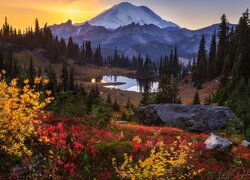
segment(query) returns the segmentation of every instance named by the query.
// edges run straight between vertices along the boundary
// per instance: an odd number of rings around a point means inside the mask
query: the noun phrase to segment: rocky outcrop
[[[230,109],[226,107],[215,107],[211,106],[193,105],[168,104],[167,104],[159,104],[155,105],[142,106],[138,110],[138,118],[139,122],[148,125],[166,125],[179,128],[185,129],[190,131],[203,132],[212,132],[221,129],[226,126],[227,122],[230,118],[234,117],[234,113]]]
[[[213,134],[211,134],[205,142],[204,144],[205,144],[206,149],[211,150],[222,152],[231,151],[232,146],[232,142],[229,141],[225,139],[220,137]]]
[[[248,148],[250,148],[250,142],[249,142],[245,140],[243,140],[241,144],[241,146]]]

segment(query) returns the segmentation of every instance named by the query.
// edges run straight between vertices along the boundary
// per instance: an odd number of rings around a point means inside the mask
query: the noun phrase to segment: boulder
[[[231,151],[232,146],[232,142],[229,141],[225,139],[220,137],[213,134],[211,134],[205,142],[204,144],[205,144],[206,149],[211,150],[222,152],[229,151]]]
[[[156,105],[151,105],[139,107],[138,112],[138,121],[146,125],[152,125],[156,126],[161,125],[166,125],[179,128],[185,129],[190,131],[201,132],[211,132],[219,130],[226,126],[228,120],[236,115],[227,107],[218,107],[198,105],[192,105],[170,104],[154,104]]]
[[[249,142],[245,140],[243,140],[241,144],[241,146],[248,148],[250,148],[250,142]]]
[[[127,124],[127,121],[116,121],[117,124]]]

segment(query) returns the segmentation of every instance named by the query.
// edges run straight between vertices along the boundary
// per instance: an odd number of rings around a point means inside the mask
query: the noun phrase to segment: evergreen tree
[[[110,105],[111,104],[112,104],[111,94],[109,93],[107,96],[106,103]]]
[[[120,107],[118,103],[117,104],[117,99],[115,99],[113,106],[113,110],[117,112],[119,112],[120,111]]]
[[[85,60],[85,46],[83,41],[81,49],[81,55],[79,65],[82,65],[86,63]]]
[[[93,91],[90,91],[87,96],[86,105],[86,110],[88,113],[91,112],[92,108],[93,108],[94,100],[95,97],[94,96]]]
[[[239,23],[236,29],[236,32],[235,37],[237,46],[236,51],[236,57],[234,67],[234,79],[237,80],[241,79],[243,76],[245,79],[249,79],[250,77],[250,32],[250,25],[249,14],[248,10],[247,10],[240,19]]]
[[[39,37],[40,33],[40,28],[38,19],[36,17],[35,24],[35,36]]]
[[[94,57],[94,61],[95,65],[102,66],[103,64],[103,58],[101,52],[101,47],[99,44],[96,49]]]
[[[224,86],[227,82],[228,80],[228,78],[229,76],[231,71],[230,64],[230,59],[228,55],[227,58],[225,60],[223,67],[222,76],[222,80],[221,81]]]
[[[7,53],[6,64],[7,72],[7,76],[10,78],[14,78],[13,75],[13,53],[11,49],[10,52]]]
[[[195,105],[199,105],[200,104],[200,100],[199,93],[200,92],[196,91],[195,96],[194,96],[192,104]]]
[[[146,105],[150,104],[150,86],[148,81],[145,81],[144,84],[144,91],[142,95],[142,100],[140,102],[141,105]]]
[[[217,54],[216,65],[217,75],[220,75],[223,69],[223,65],[225,61],[228,51],[228,33],[229,28],[228,27],[228,23],[225,14],[221,17],[221,21],[219,35],[218,49]]]
[[[67,46],[67,57],[69,58],[73,58],[74,56],[74,43],[72,37],[69,37],[68,43]]]
[[[126,108],[129,110],[133,109],[133,103],[132,105],[131,101],[129,97],[127,100]]]
[[[43,70],[42,72],[42,68],[43,67],[39,66],[37,72],[37,76],[40,77],[42,76]]]
[[[163,64],[163,60],[161,56],[160,61],[160,63],[158,73],[160,78],[162,76]]]
[[[47,90],[50,90],[52,92],[52,96],[54,96],[57,88],[57,82],[56,73],[52,67],[51,68],[51,64],[47,72],[47,76],[49,81],[46,87],[47,87]]]
[[[96,97],[94,98],[99,100],[100,96],[100,93],[98,85],[97,84],[93,90],[95,96]]]
[[[209,96],[205,98],[204,105],[211,105],[212,103],[212,98],[210,94]]]
[[[31,56],[30,61],[29,67],[28,70],[29,75],[28,73],[29,83],[31,86],[34,85],[35,71],[35,69],[33,63],[33,59]]]
[[[75,70],[74,72],[74,68],[73,66],[70,70],[69,84],[69,90],[71,91],[75,91],[75,85],[74,76]]]
[[[62,86],[65,93],[68,89],[68,82],[69,84],[68,80],[69,82],[68,71],[67,67],[68,65],[67,60],[66,60],[63,62],[62,73],[61,77],[62,81]]]
[[[201,40],[200,43],[198,54],[197,60],[197,64],[196,64],[194,72],[194,78],[193,76],[194,82],[194,86],[198,88],[199,89],[201,89],[202,85],[204,82],[206,78],[206,65],[207,63],[206,58],[205,41],[205,36],[203,35]]]
[[[177,46],[175,46],[175,49],[173,61],[173,76],[176,77],[179,75],[180,71],[179,63],[177,51]]]
[[[60,53],[64,56],[66,56],[67,51],[67,47],[64,39],[60,39]]]
[[[177,98],[178,88],[177,83],[172,83],[170,77],[165,75],[165,76],[162,77],[159,83],[158,91],[156,95],[155,103],[177,103],[178,99]]]
[[[93,63],[93,53],[91,45],[91,42],[90,41],[86,41],[86,53],[85,51],[86,55],[85,58],[86,56],[86,61],[90,63]]]
[[[211,80],[215,78],[216,76],[216,53],[217,49],[216,40],[216,33],[215,31],[212,37],[210,48],[209,54],[208,65],[208,70],[207,68],[208,76],[208,80]]]
[[[2,51],[0,51],[0,70],[3,70],[5,68],[4,65],[4,55]]]

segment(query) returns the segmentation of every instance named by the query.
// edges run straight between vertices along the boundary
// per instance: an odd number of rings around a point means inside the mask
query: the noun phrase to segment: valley
[[[140,90],[139,83],[136,87],[130,86],[128,87],[133,87],[132,90],[123,90],[119,88],[113,87],[115,88],[108,88],[104,86],[116,86],[116,83],[102,83],[98,82],[94,83],[90,80],[98,78],[105,76],[122,76],[130,78],[136,77],[136,71],[124,69],[122,68],[104,67],[100,68],[93,65],[85,66],[84,67],[76,65],[72,60],[68,60],[69,64],[74,64],[76,75],[75,73],[75,78],[76,82],[80,84],[83,83],[87,90],[91,89],[93,85],[98,84],[100,88],[102,94],[102,98],[105,99],[110,92],[112,94],[113,100],[117,99],[118,103],[125,106],[129,97],[132,103],[137,106],[139,105],[142,97],[142,93]],[[31,56],[36,67],[48,68],[50,66],[56,70],[58,81],[60,77],[62,64],[51,64],[47,58],[42,56],[40,50],[35,50],[34,52],[30,51],[26,51],[20,52],[14,54],[14,59],[16,59],[21,65],[28,66]],[[191,76],[187,76],[180,84],[179,96],[182,100],[184,104],[191,104],[196,91],[196,89],[193,85]],[[218,80],[213,80],[213,81],[205,83],[203,89],[199,90],[201,101],[202,103],[206,99],[208,95],[215,93],[218,88],[220,84]],[[131,84],[136,84],[138,80],[134,80]],[[155,84],[155,90],[158,88]],[[120,82],[124,84],[124,81]]]

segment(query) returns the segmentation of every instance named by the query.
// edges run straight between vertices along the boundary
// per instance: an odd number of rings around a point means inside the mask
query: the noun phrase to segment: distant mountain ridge
[[[71,36],[76,42],[80,44],[84,41],[89,40],[92,42],[92,47],[95,48],[100,43],[102,47],[102,52],[104,56],[113,55],[115,49],[117,46],[118,51],[126,56],[132,57],[140,54],[143,56],[149,55],[153,60],[158,61],[161,56],[168,55],[175,45],[178,45],[179,56],[185,58],[189,59],[193,57],[193,54],[197,53],[199,44],[202,34],[205,34],[207,50],[209,49],[211,38],[214,32],[219,29],[219,24],[215,24],[211,26],[196,30],[190,30],[185,28],[181,28],[173,23],[173,25],[163,28],[156,24],[133,22],[127,25],[121,26],[115,29],[108,28],[101,25],[100,17],[105,17],[105,14],[111,12],[117,8],[127,6],[129,7],[134,6],[128,3],[122,3],[121,5],[117,5],[106,11],[90,21],[83,24],[74,25],[71,20],[68,21],[59,25],[50,26],[52,33],[60,38],[68,39]],[[144,6],[139,7],[135,6],[133,7],[146,9]],[[149,12],[152,10],[147,8]],[[100,24],[98,25],[92,25],[94,24]]]

